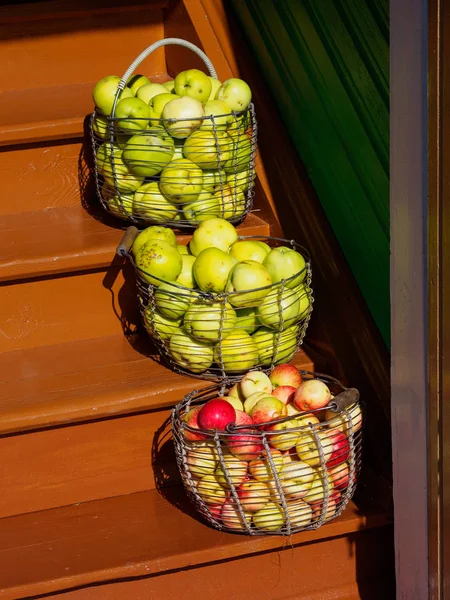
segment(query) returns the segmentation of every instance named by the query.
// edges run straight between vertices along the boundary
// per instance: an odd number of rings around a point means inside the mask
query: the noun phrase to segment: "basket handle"
[[[159,48],[168,45],[177,45],[182,46],[191,50],[199,56],[204,62],[208,70],[211,77],[217,79],[217,74],[211,61],[203,51],[194,44],[188,41],[178,38],[166,38],[156,42],[147,47],[131,64],[125,72],[120,82],[119,82],[111,114],[111,117],[114,118],[116,106],[120,96],[128,81],[133,73],[141,63],[144,60],[153,52]]]
[[[360,396],[359,391],[355,388],[348,388],[334,397],[327,407],[330,411],[335,413],[339,413],[346,409],[350,406],[354,404],[359,400]]]
[[[135,226],[129,226],[125,232],[120,243],[119,244],[116,249],[116,254],[123,257],[128,254],[133,243],[136,237],[139,232]]]

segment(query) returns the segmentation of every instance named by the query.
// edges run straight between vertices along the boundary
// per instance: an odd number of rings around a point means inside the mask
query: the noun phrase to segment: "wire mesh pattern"
[[[213,216],[223,218],[235,224],[241,222],[253,206],[256,149],[257,145],[257,123],[253,103],[244,111],[233,111],[223,114],[204,114],[186,117],[162,118],[162,111],[172,95],[174,99],[179,97],[168,92],[158,106],[150,99],[149,115],[143,116],[117,116],[116,111],[118,101],[134,69],[150,53],[147,48],[132,64],[120,81],[111,116],[105,116],[96,109],[90,117],[90,134],[94,160],[94,174],[97,196],[104,209],[120,218],[140,226],[159,224],[180,228],[194,227],[204,220]],[[205,61],[212,76],[216,77],[214,69],[203,53],[192,44],[176,39],[169,39],[150,47],[152,51],[164,44],[175,43],[194,49]]]
[[[319,379],[325,382],[335,395],[327,407],[323,409],[275,420],[258,427],[232,424],[224,431],[203,430],[196,426],[196,416],[206,401],[227,395],[227,387],[216,386],[188,394],[172,411],[172,427],[177,463],[187,494],[203,518],[215,528],[225,531],[250,535],[289,535],[305,530],[318,528],[341,514],[354,494],[361,466],[363,414],[357,390],[344,388],[338,381],[326,376],[302,371],[304,379]]]
[[[268,249],[287,248],[297,251],[305,260],[305,267],[290,277],[263,287],[243,291],[207,292],[162,280],[149,274],[137,266],[133,256],[122,249],[117,251],[128,258],[135,268],[140,309],[145,329],[152,338],[165,362],[175,371],[198,378],[231,383],[239,380],[244,372],[257,369],[269,372],[275,365],[288,362],[292,359],[302,344],[311,315],[314,300],[311,286],[312,276],[310,260],[307,251],[292,240],[258,236],[240,236],[239,241],[248,240],[262,242]]]

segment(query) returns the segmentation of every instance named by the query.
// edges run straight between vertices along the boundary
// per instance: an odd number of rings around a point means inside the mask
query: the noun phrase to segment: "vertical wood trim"
[[[429,597],[428,578],[428,538],[427,419],[427,359],[426,236],[427,138],[427,0],[392,0],[390,8],[391,120],[391,320],[392,342],[391,350],[392,422],[397,598],[403,600],[424,600]]]

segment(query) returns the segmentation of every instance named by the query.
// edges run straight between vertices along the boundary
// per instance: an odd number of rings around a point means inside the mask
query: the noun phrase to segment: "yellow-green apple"
[[[228,135],[231,141],[229,148],[229,158],[222,166],[227,173],[236,173],[249,170],[251,167],[251,161],[253,149],[253,145],[251,139],[245,134],[228,131]]]
[[[210,192],[215,192],[217,188],[225,184],[227,175],[223,169],[214,169],[212,170],[203,170],[203,190]]]
[[[196,164],[203,169],[219,169],[230,157],[230,150],[232,143],[229,135],[223,131],[214,132],[200,128],[189,135],[184,144],[183,151],[184,156]]]
[[[196,99],[201,102],[206,102],[211,94],[212,86],[210,78],[203,72],[197,69],[191,69],[181,72],[175,77],[174,84],[175,93],[181,96],[187,96]]]
[[[168,243],[162,240],[154,239],[144,244],[139,250],[135,258],[135,262],[141,277],[149,283],[158,286],[164,281],[175,281],[182,269],[182,260],[181,256],[176,249]]]
[[[258,371],[250,371],[244,375],[240,382],[240,389],[245,399],[257,392],[264,392],[267,396],[272,392],[272,386],[268,376],[264,372]]]
[[[308,411],[321,409],[327,406],[331,399],[331,392],[327,385],[323,382],[317,379],[311,379],[302,382],[296,391],[293,399],[293,403],[299,410],[307,412]]]
[[[242,401],[237,397],[230,395],[222,397],[227,401],[235,408],[236,412],[241,411],[241,413],[244,409],[244,407]]]
[[[249,462],[249,474],[255,479],[259,481],[268,482],[274,479],[274,473],[268,456],[264,456],[253,460]],[[279,474],[283,466],[283,456],[281,452],[273,448],[270,453],[275,472]]]
[[[115,187],[117,191],[125,194],[136,191],[142,184],[144,180],[144,176],[137,175],[131,172],[128,167],[121,158],[114,156],[108,164],[104,166],[103,175],[106,183],[111,187]]]
[[[227,219],[238,218],[244,214],[246,206],[246,199],[243,193],[237,189],[233,189],[227,185],[223,185],[214,192],[214,196],[218,199],[220,206],[222,218]]]
[[[202,189],[197,199],[193,202],[183,206],[183,215],[185,219],[193,223],[199,223],[211,218],[220,216],[220,207],[219,200],[216,198],[209,192]]]
[[[302,498],[310,492],[314,478],[315,472],[313,468],[304,462],[297,460],[292,460],[292,461],[284,463],[280,471],[279,476],[282,488],[286,498],[297,499]]]
[[[159,184],[161,192],[170,200],[179,204],[188,204],[194,202],[198,197],[202,189],[203,177],[201,169],[188,159],[174,159],[166,166],[161,173]]]
[[[167,89],[161,84],[155,83],[149,83],[143,85],[139,87],[136,93],[136,97],[146,104],[148,106],[153,97],[159,94],[167,93]]]
[[[182,419],[185,424],[192,429],[196,430],[200,430],[198,423],[198,414],[202,407],[203,406],[196,406],[191,408],[187,413],[183,415]],[[187,442],[194,442],[208,440],[208,436],[202,433],[198,433],[195,431],[191,431],[185,427],[183,429],[184,433],[184,437]]]
[[[344,463],[348,460],[350,452],[350,447],[348,438],[345,434],[340,431],[329,432],[329,439],[332,447],[332,451],[331,455],[326,464],[327,468],[333,467],[340,464]]]
[[[177,244],[177,248],[180,254],[185,255],[191,255],[189,251],[189,247],[183,244]]]
[[[159,93],[151,98],[149,102],[150,113],[151,121],[152,126],[157,126],[161,117],[164,108],[167,103],[176,98],[181,97],[166,91],[165,93]]]
[[[177,285],[192,289],[195,288],[195,282],[193,274],[193,265],[196,259],[192,255],[182,254],[182,269],[179,275],[175,281]]]
[[[164,316],[174,320],[181,319],[190,306],[191,294],[189,290],[181,289],[169,283],[161,283],[155,294],[155,304],[158,311]]]
[[[157,240],[165,241],[171,246],[175,248],[177,247],[177,241],[174,232],[169,227],[153,226],[149,226],[139,233],[134,240],[132,247],[132,253],[136,256],[142,246],[150,241]]]
[[[220,516],[223,526],[230,530],[237,531],[246,531],[246,523],[249,527],[251,523],[251,514],[245,512],[245,510],[243,511],[244,515],[245,522],[244,522],[240,513],[232,498],[228,498],[223,505],[221,511]]]
[[[230,483],[234,485],[235,488],[239,487],[247,477],[248,468],[248,464],[247,462],[232,454],[224,454],[217,467],[215,472],[215,476],[217,480],[223,487],[228,489],[231,487]]]
[[[186,466],[194,478],[199,479],[206,475],[214,473],[217,465],[218,460],[217,451],[214,445],[209,446],[198,446],[187,451],[186,456]]]
[[[245,110],[249,106],[252,97],[251,90],[247,83],[241,79],[237,78],[230,78],[223,82],[217,91],[215,97],[217,99],[226,102],[230,109],[237,112]]]
[[[233,116],[228,105],[224,102],[219,100],[212,100],[206,102],[204,105],[204,110],[205,116],[200,130],[221,131],[226,131],[228,127],[233,120]]]
[[[201,126],[204,113],[203,104],[194,98],[186,97],[175,98],[165,105],[162,112],[161,117],[164,121],[164,125],[169,133],[175,138],[182,139],[186,138],[194,131]]]
[[[147,331],[151,336],[164,341],[169,339],[177,332],[178,332],[182,324],[181,319],[170,319],[166,317],[158,312],[153,310],[151,306],[146,308],[144,315],[144,324]]]
[[[208,101],[214,100],[217,90],[221,87],[222,83],[217,79],[213,77],[208,76],[211,82],[211,92]]]
[[[236,262],[235,259],[222,250],[215,247],[210,247],[201,251],[195,258],[193,269],[194,276],[198,286],[203,291],[208,292],[219,293],[225,290],[230,272]]]
[[[302,315],[299,295],[295,291],[288,288],[282,289],[281,286],[276,286],[269,291],[259,305],[257,311],[259,321],[265,326],[277,330],[284,330],[290,327],[299,321]]]
[[[191,303],[184,316],[184,328],[187,334],[198,341],[211,344],[216,344],[220,340],[224,341],[233,331],[236,318],[235,312],[229,303],[217,302],[212,302],[199,298]]]
[[[332,446],[326,432],[322,431],[317,431],[316,434],[318,439],[317,440],[312,430],[308,431],[306,429],[302,434],[295,448],[300,459],[313,467],[317,467],[321,465],[321,455],[320,448],[322,451],[324,466],[330,457],[332,452]]]
[[[259,328],[252,336],[257,346],[259,355],[259,361],[264,365],[268,365],[272,363],[279,364],[291,360],[295,354],[297,347],[298,326],[294,326],[285,330],[280,333],[265,327]]]
[[[245,399],[242,394],[238,383],[233,385],[230,389],[228,393],[228,396],[230,396],[234,397],[238,399],[243,403]]]
[[[122,149],[118,145],[114,144],[112,146],[110,142],[105,142],[100,145],[96,153],[96,159],[97,169],[100,174],[111,174],[112,170],[111,161],[117,161],[121,158],[122,154]]]
[[[115,97],[118,89],[118,85],[121,80],[120,77],[114,76],[106,76],[95,84],[93,92],[93,101],[100,112],[107,116],[111,115]],[[133,97],[133,93],[129,88],[125,87],[118,98],[123,99]]]
[[[137,97],[132,97],[130,98],[122,98],[117,104],[115,112],[116,123],[118,128],[125,132],[143,131],[147,127],[150,114],[148,105]]]
[[[133,208],[133,214],[142,217],[149,221],[163,223],[174,219],[177,212],[177,206],[168,200],[161,192],[157,180],[142,184],[134,193]]]
[[[298,425],[297,420],[293,419],[288,421],[281,421],[265,427],[267,434],[267,438],[271,446],[281,451],[286,451],[296,447],[301,435],[298,429]],[[286,410],[286,417],[287,415],[287,408]]]
[[[348,487],[350,482],[349,471],[349,467],[347,463],[342,463],[327,469],[330,476],[334,484],[334,488],[337,490],[344,490]]]
[[[243,482],[237,491],[237,495],[245,512],[255,512],[262,509],[270,500],[270,493],[267,484],[263,482],[254,480],[249,480]]]
[[[200,429],[207,430],[213,430],[224,431],[227,425],[235,422],[236,418],[236,413],[234,408],[222,398],[214,398],[205,403],[198,414],[198,422]]]
[[[302,283],[306,276],[306,263],[304,257],[294,249],[282,246],[284,247],[273,248],[267,255],[263,263],[271,275],[274,282],[278,282],[284,280],[287,287],[292,289]]]
[[[120,218],[128,218],[134,214],[133,203],[133,195],[117,193],[115,189],[111,187],[105,182],[102,187],[101,193],[103,199],[107,205],[110,212]]]
[[[110,122],[107,117],[100,113],[96,113],[93,119],[92,124],[92,128],[95,135],[100,138],[107,141],[110,137]]]
[[[229,293],[229,300],[232,305],[238,308],[242,308],[256,306],[260,305],[261,301],[268,295],[272,281],[270,276],[266,269],[259,262],[252,260],[245,260],[237,263],[231,271],[228,283],[226,288]],[[258,317],[259,315],[259,307],[258,309]]]
[[[260,323],[257,317],[256,308],[254,307],[236,309],[237,320],[236,321],[236,328],[243,329],[251,335],[259,327]]]
[[[292,386],[278,386],[272,391],[272,395],[282,401],[284,404],[288,405],[291,403],[296,390],[296,388]]]
[[[272,396],[266,392],[255,392],[249,396],[245,399],[244,400],[244,409],[247,414],[250,414],[253,408],[258,401],[269,396],[270,397]]]
[[[246,133],[250,133],[249,131],[251,124],[251,111],[248,109],[238,115],[234,114],[233,122],[229,125],[228,130],[231,133],[239,133],[241,134]]]
[[[231,372],[239,372],[248,370],[255,366],[258,362],[258,353],[256,345],[248,333],[243,330],[238,329],[234,329],[229,335],[214,347],[214,362],[226,371]]]
[[[122,157],[124,161],[133,173],[147,177],[151,177],[158,174],[169,164],[173,157],[174,153],[174,146],[173,139],[161,128],[155,129],[153,133],[144,133],[132,136],[128,141],[123,150]]]
[[[316,415],[310,414],[312,413],[306,414],[302,411],[297,418],[297,421],[299,425],[299,427],[303,427],[304,429],[309,431],[310,429],[309,425],[316,425],[320,422]],[[328,431],[324,430],[327,434],[328,436]]]
[[[209,505],[214,505],[225,502],[227,495],[226,490],[221,486],[214,474],[202,476],[197,485],[197,492],[204,502]]]
[[[251,168],[248,168],[240,172],[233,172],[227,173],[226,178],[226,183],[232,190],[236,189],[242,192],[246,192],[255,179],[256,178],[256,174],[255,170]],[[269,246],[266,255],[270,250]]]
[[[287,416],[287,410],[283,402],[272,396],[267,396],[256,403],[251,410],[250,415],[256,425],[261,425]]]
[[[271,501],[269,501],[264,507],[253,514],[253,524],[259,529],[263,531],[277,531],[284,525],[285,519],[283,510],[281,509],[279,505]]]
[[[300,372],[293,364],[285,364],[277,365],[272,371],[269,376],[269,377],[274,389],[280,386],[290,386],[296,388],[302,383],[302,377]]]
[[[174,80],[170,80],[168,81],[163,83],[162,85],[170,92],[176,93],[174,91]]]
[[[248,240],[239,240],[233,244],[229,250],[229,254],[234,257],[238,261],[245,261],[250,260],[255,261],[262,264],[266,255],[265,251],[256,241]]]
[[[354,435],[362,427],[362,412],[359,404],[355,403],[355,404],[347,408],[348,416],[343,412],[337,414],[329,409],[325,411],[325,418],[324,420],[328,422],[328,426],[332,429],[335,429],[341,431],[347,435],[351,434],[349,425],[351,420]]]
[[[143,85],[147,85],[151,83],[149,79],[145,76],[140,74],[135,74],[137,75],[134,75],[129,79],[127,83],[127,87],[130,88],[134,96],[135,96],[139,88],[143,86]]]
[[[334,489],[334,485],[333,481],[327,472],[326,475],[319,469],[316,469],[313,477],[311,486],[309,492],[302,499],[310,504],[316,502],[323,502],[326,494],[326,489],[328,486],[328,496],[332,496],[331,495]]]
[[[295,500],[291,500],[286,503],[286,510],[289,520],[291,528],[304,528],[308,526],[311,522],[313,514],[313,511],[310,505],[300,499]]]
[[[227,252],[230,246],[238,239],[238,235],[234,226],[226,220],[219,218],[213,218],[201,223],[194,232],[192,239],[189,245],[191,253],[195,256],[199,255],[201,251],[212,246]]]
[[[178,365],[194,373],[202,373],[210,367],[213,361],[213,350],[211,345],[192,339],[185,331],[181,330],[173,334],[170,339],[169,350],[171,356]]]

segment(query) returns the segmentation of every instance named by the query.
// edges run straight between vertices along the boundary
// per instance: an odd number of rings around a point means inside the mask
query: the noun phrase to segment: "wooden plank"
[[[156,490],[27,515],[0,520],[0,598],[5,599],[33,596],[97,582],[160,574],[173,569],[179,570],[269,551],[279,551],[288,546],[286,556],[291,553],[290,547],[303,546],[310,551],[310,542],[342,536],[364,529],[385,525],[388,521],[386,514],[372,510],[358,509],[352,502],[342,516],[317,530],[297,534],[288,539],[276,536],[267,536],[252,538],[218,532],[198,522],[192,515],[192,509],[184,499],[184,493],[174,487],[166,488],[163,497]],[[338,561],[346,554],[343,550],[333,557]],[[26,565],[27,569],[18,569],[16,565]]]

